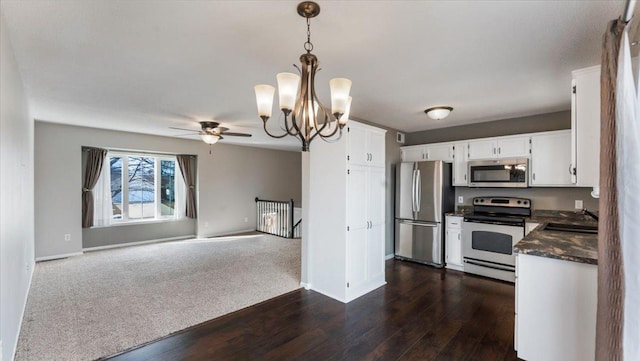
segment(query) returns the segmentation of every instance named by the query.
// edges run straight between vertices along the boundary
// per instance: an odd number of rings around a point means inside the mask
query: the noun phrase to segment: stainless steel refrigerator
[[[396,170],[395,247],[395,257],[399,259],[408,260],[431,265],[437,267],[443,267],[445,263],[444,256],[444,213],[453,211],[455,206],[455,194],[451,178],[451,164],[440,161],[426,161],[422,162],[406,162],[400,163]]]

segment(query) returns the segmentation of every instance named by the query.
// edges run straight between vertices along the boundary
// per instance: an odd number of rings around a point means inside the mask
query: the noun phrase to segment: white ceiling
[[[266,137],[256,111],[253,85],[260,83],[275,84],[275,73],[294,70],[306,39],[306,23],[296,12],[296,1],[2,1],[1,5],[13,47],[28,94],[33,115],[37,120],[170,136],[183,133],[167,128],[171,126],[198,129],[197,121],[215,119],[233,131],[253,133],[249,140],[228,137],[224,141],[296,150],[298,143],[292,138],[277,140]],[[352,116],[408,132],[570,109],[570,71],[600,63],[601,39],[607,22],[621,14],[623,1],[319,1],[322,13],[311,22],[312,41],[322,68],[315,83],[321,100],[330,107],[328,81],[332,77],[349,77],[352,81]],[[432,105],[450,105],[456,109],[446,120],[432,121],[422,111]]]

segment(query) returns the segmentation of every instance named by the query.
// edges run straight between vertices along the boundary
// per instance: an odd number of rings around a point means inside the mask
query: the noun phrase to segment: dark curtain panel
[[[618,63],[618,57],[622,34],[625,24],[619,20],[614,20],[609,23],[604,37],[601,70],[601,129],[600,152],[600,189],[599,212],[598,253],[598,296],[596,338],[596,361],[618,361],[623,360],[623,320],[624,284],[618,212],[618,196],[616,184],[617,171],[616,162],[616,87]]]
[[[196,184],[195,161],[195,157],[191,155],[177,155],[176,157],[187,189],[186,196],[186,216],[190,218],[197,218],[196,205],[195,182]]]
[[[83,148],[86,153],[85,162],[85,169],[83,181],[82,198],[82,228],[88,228],[93,226],[94,204],[93,194],[92,191],[101,173],[107,150],[96,148]]]

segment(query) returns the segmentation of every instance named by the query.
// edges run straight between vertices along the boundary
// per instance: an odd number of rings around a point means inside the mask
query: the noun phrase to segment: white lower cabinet
[[[309,189],[308,209],[306,253],[303,257],[303,266],[306,270],[308,287],[345,303],[363,295],[385,284],[385,196],[386,182],[384,162],[384,130],[351,121],[348,126],[352,131],[344,132],[340,140],[334,143],[314,141],[309,154]]]
[[[518,357],[528,361],[587,361],[595,359],[595,343],[597,292],[597,266],[593,265],[517,253],[516,270],[515,345]]]
[[[452,269],[463,271],[462,242],[462,230],[461,228],[464,217],[447,215],[446,218],[446,234],[445,238],[446,242],[446,267]]]

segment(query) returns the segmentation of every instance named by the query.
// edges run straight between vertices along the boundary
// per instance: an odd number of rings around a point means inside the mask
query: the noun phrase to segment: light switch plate
[[[458,202],[459,204],[463,204],[464,201],[463,196],[458,196]]]
[[[583,200],[575,200],[575,209],[583,209]]]

